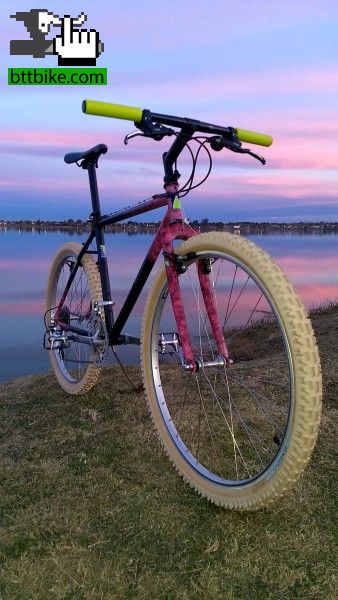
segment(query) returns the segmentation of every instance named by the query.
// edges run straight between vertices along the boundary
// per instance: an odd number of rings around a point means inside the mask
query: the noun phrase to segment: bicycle
[[[250,149],[243,148],[243,142],[266,146],[272,144],[272,138],[264,134],[156,113],[138,108],[87,100],[83,104],[83,113],[134,121],[137,129],[125,137],[125,144],[138,134],[158,141],[173,135],[174,140],[163,157],[165,191],[130,207],[108,215],[101,215],[96,173],[99,157],[107,152],[107,146],[100,144],[86,151],[66,154],[65,163],[76,163],[88,172],[92,203],[91,230],[84,244],[67,243],[57,252],[49,275],[45,321],[45,342],[56,377],[66,392],[76,394],[87,392],[95,384],[110,347],[131,343],[140,345],[144,387],[152,419],[162,444],[171,461],[182,477],[203,496],[217,504],[239,509],[252,509],[265,506],[278,499],[299,477],[307,464],[316,440],[321,410],[321,372],[318,352],[310,322],[300,301],[282,271],[263,250],[240,236],[224,232],[198,233],[183,216],[181,200],[194,186],[195,169],[200,152],[205,150],[209,159],[208,177],[212,166],[211,151],[227,150],[252,156],[264,164],[265,160]],[[114,318],[104,233],[105,226],[166,206],[166,212],[119,314]],[[124,333],[124,326],[161,251],[164,259],[148,294],[140,338]],[[184,148],[188,148],[193,162],[191,177],[180,187],[177,160]],[[192,143],[198,144],[194,153]]]

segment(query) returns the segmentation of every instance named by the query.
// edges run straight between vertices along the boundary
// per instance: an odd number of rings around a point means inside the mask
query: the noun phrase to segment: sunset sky
[[[100,142],[108,144],[109,152],[102,160],[98,175],[104,212],[109,212],[161,191],[162,179],[161,155],[168,146],[168,140],[158,143],[143,138],[123,146],[123,136],[134,128],[132,123],[82,115],[81,99],[88,98],[140,106],[157,112],[191,117],[220,124],[261,131],[272,135],[275,143],[269,148],[252,147],[268,159],[265,168],[250,158],[225,152],[214,154],[214,169],[208,181],[184,200],[187,216],[223,220],[338,220],[338,0],[218,0],[124,1],[105,0],[59,1],[39,3],[2,0],[0,7],[0,87],[0,149],[1,157],[0,198],[0,219],[32,219],[86,218],[90,211],[86,174],[75,166],[66,165],[62,158],[67,151],[84,149]],[[97,29],[105,48],[96,65],[108,69],[108,86],[7,86],[7,67],[57,67],[57,58],[34,59],[28,56],[10,56],[9,47],[11,39],[30,39],[23,24],[10,18],[11,13],[44,7],[57,15],[87,13],[87,27]],[[188,155],[178,164],[183,178],[189,175]],[[48,39],[58,34],[60,30],[52,29]],[[201,160],[200,174],[204,173],[206,162]],[[158,220],[162,215],[155,213],[148,218]]]

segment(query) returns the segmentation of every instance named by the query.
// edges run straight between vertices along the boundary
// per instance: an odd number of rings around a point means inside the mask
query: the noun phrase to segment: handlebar
[[[84,100],[82,104],[82,109],[85,114],[90,114],[98,116],[102,116],[121,119],[128,120],[138,123],[142,121],[143,112],[141,108],[129,106],[98,101],[92,100]]]
[[[239,141],[267,147],[272,144],[273,138],[269,135],[248,130],[232,127],[224,127],[211,124],[192,119],[154,113],[148,110],[143,110],[139,107],[135,107],[92,100],[84,100],[82,104],[82,109],[84,113],[94,115],[129,120],[134,122],[136,126],[141,128],[142,122],[146,119],[151,119],[152,122],[174,127],[186,128],[193,132],[197,131],[205,133],[220,135],[231,136],[235,133]]]
[[[273,143],[273,138],[269,135],[249,130],[239,129],[241,128],[235,128],[236,132],[237,132],[237,136],[240,142],[252,143],[253,144],[268,147]]]

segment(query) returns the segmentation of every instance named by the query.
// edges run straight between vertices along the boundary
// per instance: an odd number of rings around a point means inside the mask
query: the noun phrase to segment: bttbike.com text
[[[107,85],[107,68],[87,68],[83,69],[79,68],[8,68],[8,85]]]

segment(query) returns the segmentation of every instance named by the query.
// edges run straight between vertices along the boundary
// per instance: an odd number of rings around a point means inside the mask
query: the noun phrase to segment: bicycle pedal
[[[167,347],[169,353],[174,351],[174,352],[178,353],[180,344],[178,335],[175,331],[171,333],[160,333],[159,336],[159,340],[158,342],[161,353],[161,354],[165,354]]]

